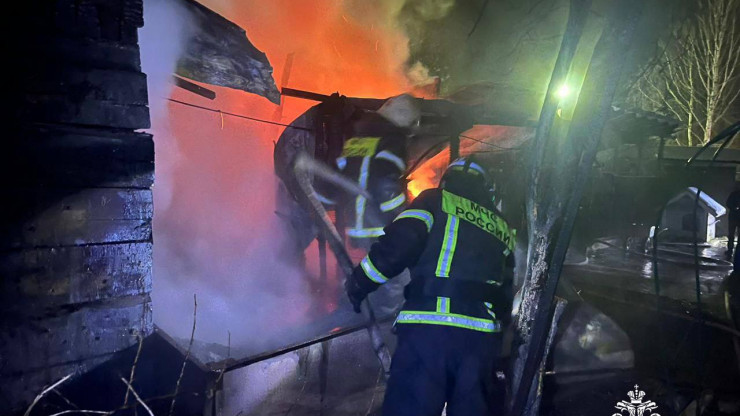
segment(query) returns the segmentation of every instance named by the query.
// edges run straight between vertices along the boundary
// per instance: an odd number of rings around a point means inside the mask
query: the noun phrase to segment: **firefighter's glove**
[[[366,298],[368,294],[366,290],[362,288],[358,282],[357,275],[357,270],[356,268],[352,275],[347,278],[345,282],[345,290],[347,293],[349,299],[353,306],[354,311],[357,313],[361,313],[361,305],[362,301]],[[362,273],[361,268],[359,273]]]

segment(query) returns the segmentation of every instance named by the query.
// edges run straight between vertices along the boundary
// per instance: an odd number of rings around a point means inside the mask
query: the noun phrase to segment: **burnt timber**
[[[152,260],[152,191],[155,149],[150,135],[137,130],[150,127],[146,77],[141,71],[137,31],[143,24],[142,0],[53,0],[40,6],[35,2],[23,5],[21,13],[14,15],[20,29],[11,46],[14,56],[8,127],[11,133],[6,135],[2,155],[2,187],[6,196],[0,212],[2,235],[0,253],[2,313],[0,337],[0,407],[6,411],[22,410],[45,386],[69,374],[83,373],[111,358],[117,352],[128,348],[153,331],[150,300]]]

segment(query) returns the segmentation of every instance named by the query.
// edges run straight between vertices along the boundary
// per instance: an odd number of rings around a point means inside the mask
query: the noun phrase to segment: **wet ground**
[[[677,414],[701,394],[710,395],[715,409],[705,414],[725,415],[740,412],[740,377],[731,339],[725,331],[699,323],[696,313],[696,276],[690,246],[662,246],[658,266],[660,305],[656,301],[656,289],[651,256],[603,245],[593,247],[586,262],[567,265],[562,274],[587,303],[571,302],[572,311],[564,316],[563,327],[546,377],[542,414],[559,415],[613,414],[617,402],[629,399],[626,394],[637,383],[658,406],[660,414]],[[378,415],[385,387],[380,368],[365,331],[361,330],[324,342],[318,343],[226,373],[218,402],[221,415]],[[730,269],[722,260],[723,249],[703,246],[699,254],[704,257],[699,274],[703,320],[726,325],[723,303],[722,281]],[[318,321],[312,330],[326,333],[363,318],[343,309]],[[388,321],[382,325],[385,340],[392,349],[395,339]],[[387,304],[381,315],[393,314]]]
[[[658,286],[656,283],[652,253],[641,250],[624,251],[617,248],[596,243],[590,248],[587,262],[565,266],[563,276],[575,286],[607,292],[622,293],[637,300],[645,301],[645,296],[654,296],[658,293],[662,298],[684,304],[686,309],[695,309],[697,304],[696,281],[697,274],[691,245],[661,245],[658,256],[657,270]],[[724,247],[705,246],[699,248],[699,271],[700,293],[702,309],[716,319],[722,320],[726,319],[722,282],[732,270],[731,264],[724,260]]]
[[[635,360],[633,368],[617,373],[590,374],[579,379],[577,375],[557,374],[549,379],[547,414],[557,415],[588,414],[578,409],[594,409],[600,402],[611,401],[620,390],[627,391],[631,382],[641,385],[662,407],[660,414],[676,414],[697,397],[707,397],[707,414],[740,414],[740,364],[728,329],[730,323],[725,310],[723,281],[731,271],[731,265],[724,260],[724,247],[720,245],[701,247],[699,251],[699,266],[700,309],[697,297],[697,272],[692,245],[661,245],[657,267],[659,281],[656,287],[652,254],[639,250],[625,252],[615,246],[593,245],[587,261],[565,267],[563,275],[584,300],[604,313],[623,329],[630,339]]]
[[[306,416],[311,415],[343,416],[356,415],[378,415],[385,390],[385,384],[378,361],[371,347],[368,336],[364,330],[326,341],[227,373],[224,379],[224,390],[220,396],[219,405],[221,415],[263,415],[267,416],[278,415]],[[390,323],[381,324],[383,334],[392,349],[395,337],[390,332]]]

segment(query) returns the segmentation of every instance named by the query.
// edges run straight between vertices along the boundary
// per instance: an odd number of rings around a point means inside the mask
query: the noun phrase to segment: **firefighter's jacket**
[[[354,270],[353,277],[366,292],[371,292],[408,267],[411,273],[411,282],[405,289],[406,301],[397,319],[396,324],[430,324],[451,326],[486,332],[499,332],[505,314],[510,314],[511,300],[511,280],[503,269],[513,267],[513,251],[515,243],[515,230],[511,229],[491,201],[473,200],[475,196],[451,190],[437,188],[422,192],[385,230],[385,234],[373,245],[369,253]]]
[[[344,217],[347,235],[352,238],[375,238],[383,234],[383,227],[391,222],[406,204],[405,184],[402,177],[406,169],[406,132],[374,112],[364,112],[353,122],[351,127],[345,134],[345,140],[341,154],[336,160],[337,169],[345,176],[357,182],[361,188],[366,189],[373,198],[369,200],[363,196],[354,196],[348,197],[341,193],[332,198],[322,197],[329,192],[323,192],[318,188],[321,201],[328,205],[336,204]]]

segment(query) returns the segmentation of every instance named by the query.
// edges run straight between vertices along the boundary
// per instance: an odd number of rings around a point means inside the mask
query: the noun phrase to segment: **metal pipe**
[[[224,372],[228,372],[242,368],[263,361],[313,345],[319,343],[327,341],[342,336],[351,334],[366,329],[367,323],[364,322],[359,324],[340,329],[329,334],[303,342],[291,345],[275,350],[255,355],[244,359],[229,365],[220,365],[223,361],[209,365],[209,368],[213,371],[223,370]],[[389,316],[378,320],[379,323],[391,322],[395,317]]]

